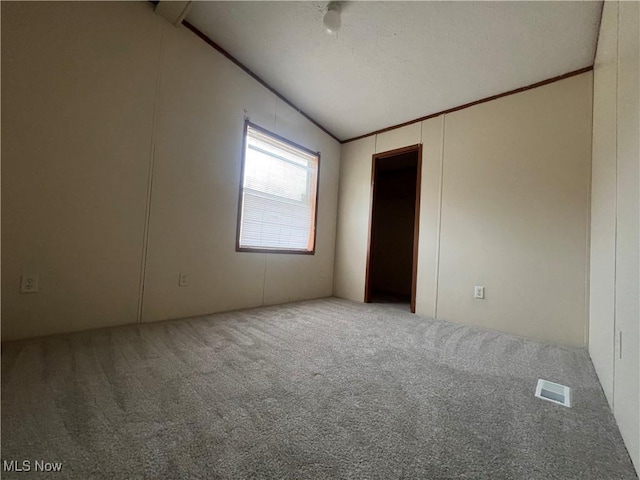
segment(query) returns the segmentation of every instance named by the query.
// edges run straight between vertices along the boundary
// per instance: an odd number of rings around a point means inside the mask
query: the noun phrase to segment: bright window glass
[[[238,240],[239,250],[289,251],[299,253],[314,253],[315,225],[319,155],[311,152],[251,124],[246,123],[245,146],[240,211],[240,224]]]

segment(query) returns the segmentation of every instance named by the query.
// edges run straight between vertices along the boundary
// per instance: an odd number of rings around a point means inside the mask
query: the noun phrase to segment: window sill
[[[271,248],[245,247],[236,246],[236,252],[260,253],[277,254],[283,254],[306,255],[315,255],[315,249],[310,251],[306,250],[287,249]]]

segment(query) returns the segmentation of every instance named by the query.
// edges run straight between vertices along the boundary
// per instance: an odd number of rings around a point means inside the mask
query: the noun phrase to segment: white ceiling
[[[359,1],[342,3],[342,28],[335,37],[325,33],[321,25],[327,2],[216,1],[193,2],[186,19],[324,127],[343,140],[524,86],[591,65],[594,57],[601,7],[600,1],[538,2],[373,2]]]

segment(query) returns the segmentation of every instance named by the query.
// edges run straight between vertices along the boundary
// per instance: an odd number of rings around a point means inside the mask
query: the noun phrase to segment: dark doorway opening
[[[411,311],[415,313],[419,208],[421,168],[421,145],[413,146],[373,155],[372,176],[371,209],[369,229],[369,244],[365,285],[365,303],[390,303],[409,304]]]

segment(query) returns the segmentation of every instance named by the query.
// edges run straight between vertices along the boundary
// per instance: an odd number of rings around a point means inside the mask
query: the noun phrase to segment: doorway
[[[415,314],[417,275],[417,264],[422,144],[412,146],[373,155],[369,232],[365,285],[365,303],[385,303],[408,304],[411,312]]]

